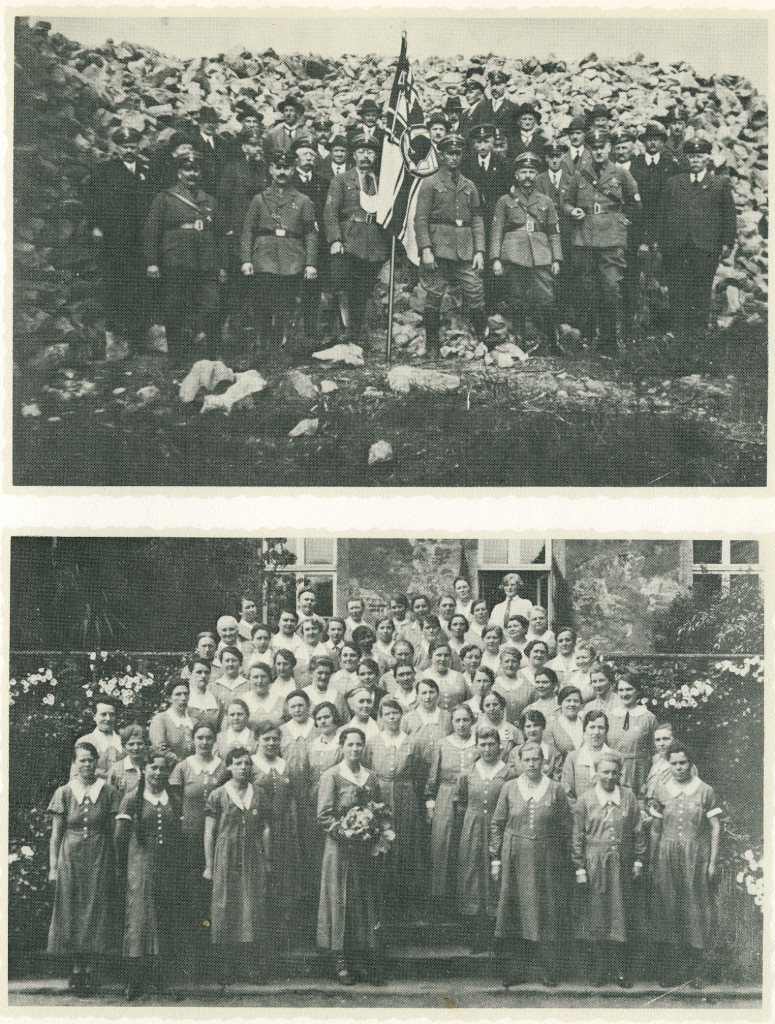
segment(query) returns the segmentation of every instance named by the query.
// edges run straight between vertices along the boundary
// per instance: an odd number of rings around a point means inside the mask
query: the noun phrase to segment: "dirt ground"
[[[117,362],[74,363],[46,370],[17,370],[14,387],[14,483],[18,486],[203,486],[207,487],[320,486],[324,487],[421,486],[571,487],[576,486],[763,486],[766,482],[766,331],[757,327],[756,333],[739,330],[711,336],[679,359],[660,338],[628,343],[616,361],[583,351],[556,357],[535,356],[506,370],[485,366],[481,359],[447,358],[435,364],[415,358],[411,365],[436,368],[460,376],[460,386],[450,393],[396,393],[388,387],[386,359],[372,348],[363,367],[331,366],[283,353],[258,366],[269,386],[230,415],[201,413],[201,398],[186,406],[178,398],[179,375],[172,375],[162,354],[144,355]],[[300,398],[285,376],[290,366],[297,366],[317,383],[334,381],[337,390],[311,398]],[[392,459],[368,466],[369,448],[381,439],[392,446]],[[319,420],[315,434],[291,439],[289,432],[305,417]],[[136,393],[152,384],[159,393],[143,408]]]

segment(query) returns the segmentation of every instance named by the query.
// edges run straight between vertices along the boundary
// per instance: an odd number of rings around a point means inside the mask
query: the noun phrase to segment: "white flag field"
[[[386,132],[383,143],[376,217],[377,222],[394,235],[402,244],[410,261],[416,265],[420,262],[414,228],[414,218],[418,188],[423,178],[435,172],[438,167],[435,149],[432,144],[407,57],[407,40],[404,34],[386,116]]]

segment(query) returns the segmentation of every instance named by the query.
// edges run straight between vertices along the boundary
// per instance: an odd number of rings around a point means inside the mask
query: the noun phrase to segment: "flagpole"
[[[393,233],[391,236],[391,246],[388,301],[388,319],[387,334],[386,357],[387,364],[390,365],[392,356],[393,320],[394,296],[395,260],[396,256],[396,237]]]

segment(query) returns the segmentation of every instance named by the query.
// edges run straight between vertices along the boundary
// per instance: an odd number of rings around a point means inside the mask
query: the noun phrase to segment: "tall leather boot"
[[[439,311],[426,309],[423,316],[423,320],[426,338],[426,355],[429,357],[439,357],[441,319]]]
[[[559,328],[557,311],[554,305],[543,309],[543,325],[547,340],[547,351],[551,354],[559,354],[558,339]]]
[[[489,350],[492,346],[487,337],[487,314],[484,306],[471,310],[471,316],[474,332],[479,341],[484,343]]]
[[[615,358],[618,354],[617,331],[617,311],[615,306],[608,305],[601,308],[599,319],[600,333],[597,347],[599,352],[604,355]]]

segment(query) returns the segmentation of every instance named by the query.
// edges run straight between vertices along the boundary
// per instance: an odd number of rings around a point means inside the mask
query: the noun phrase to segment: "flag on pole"
[[[422,179],[434,173],[438,168],[436,155],[424,117],[407,56],[407,38],[404,32],[386,118],[386,132],[384,136],[376,217],[377,222],[394,235],[403,245],[409,259],[417,266],[420,262],[414,230],[414,218],[417,194]]]

